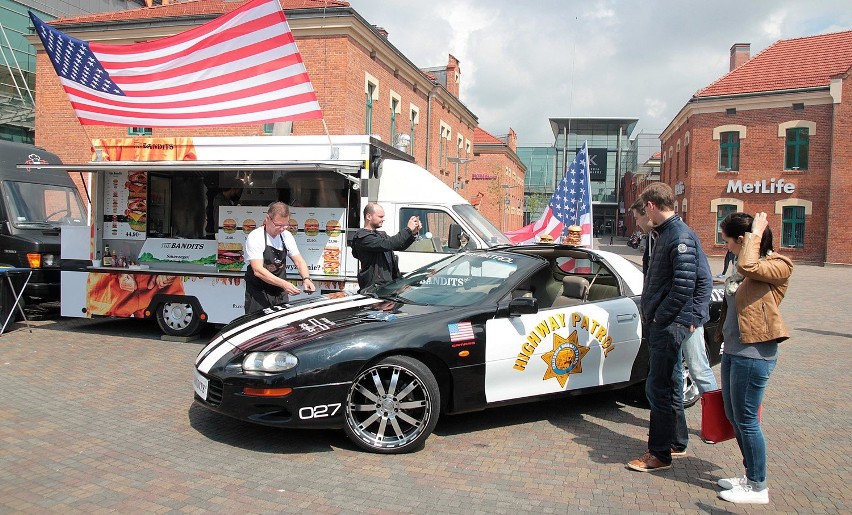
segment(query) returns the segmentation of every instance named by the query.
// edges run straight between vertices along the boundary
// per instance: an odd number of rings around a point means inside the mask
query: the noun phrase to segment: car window
[[[500,287],[517,272],[523,260],[526,267],[533,266],[533,259],[525,256],[491,253],[471,253],[457,255],[416,271],[388,285],[377,289],[376,293],[381,297],[390,297],[417,304],[452,306],[468,306],[480,301]]]

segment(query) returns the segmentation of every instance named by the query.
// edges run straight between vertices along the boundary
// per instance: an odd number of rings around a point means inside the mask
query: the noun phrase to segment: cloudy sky
[[[461,62],[461,99],[479,119],[480,126],[494,135],[504,135],[510,126],[517,132],[520,144],[551,144],[550,117],[638,117],[637,131],[661,132],[694,93],[729,72],[729,48],[735,43],[750,43],[752,57],[778,40],[852,29],[852,4],[846,0],[718,0],[714,2],[687,0],[594,0],[590,1],[560,0],[430,0],[425,2],[392,0],[348,0],[369,23],[386,28],[391,42],[420,68],[444,65],[451,53]]]

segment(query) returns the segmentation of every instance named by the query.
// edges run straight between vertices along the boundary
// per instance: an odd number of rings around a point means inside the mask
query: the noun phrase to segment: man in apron
[[[258,227],[247,235],[245,246],[245,255],[248,265],[246,272],[245,314],[252,313],[267,307],[286,303],[289,295],[298,295],[301,291],[286,279],[285,261],[288,255],[296,267],[303,281],[305,292],[312,293],[316,289],[309,275],[307,264],[299,252],[292,234],[287,230],[290,216],[289,207],[281,202],[275,202],[270,205],[262,226]]]

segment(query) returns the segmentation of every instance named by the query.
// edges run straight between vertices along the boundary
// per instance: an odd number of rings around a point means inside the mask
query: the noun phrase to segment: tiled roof
[[[474,139],[474,145],[505,145],[507,144],[503,141],[484,130],[478,127],[474,129],[473,141]]]
[[[132,21],[167,18],[226,14],[238,8],[245,2],[241,1],[213,0],[190,0],[168,4],[125,10],[62,18],[50,21],[50,25],[56,25],[86,23],[106,23],[116,21]],[[338,0],[280,0],[284,11],[295,9],[349,7],[349,2]]]
[[[829,86],[831,77],[848,71],[852,65],[852,31],[827,34],[779,41],[770,46],[734,70],[695,94],[694,98],[700,98],[747,93],[764,92]]]

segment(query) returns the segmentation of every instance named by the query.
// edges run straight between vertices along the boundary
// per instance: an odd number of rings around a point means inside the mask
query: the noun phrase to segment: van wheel
[[[196,306],[187,302],[164,302],[159,305],[156,314],[157,322],[164,334],[172,336],[189,336],[197,334],[201,329],[203,322],[200,311]]]

